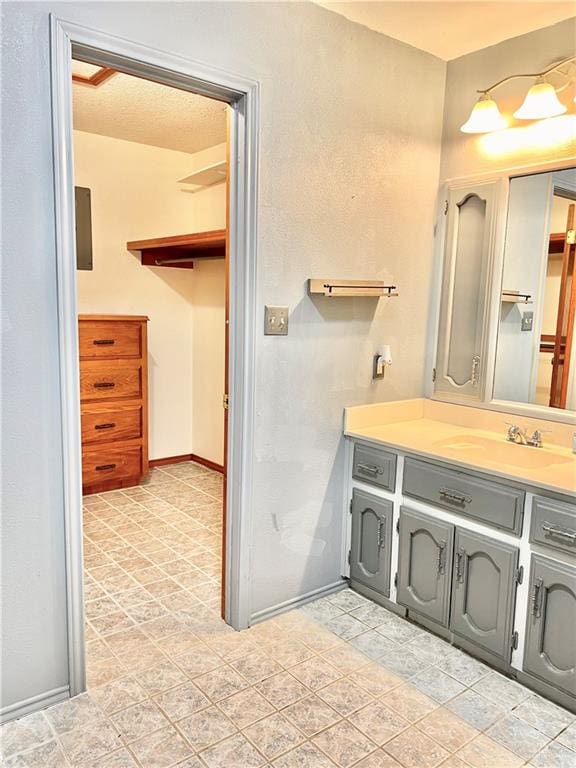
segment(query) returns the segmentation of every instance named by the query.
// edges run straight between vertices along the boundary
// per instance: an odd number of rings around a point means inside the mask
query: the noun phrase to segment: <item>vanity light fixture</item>
[[[505,128],[508,124],[508,120],[503,116],[492,96],[493,91],[511,80],[519,78],[532,78],[536,80],[527,93],[523,103],[514,113],[515,118],[523,120],[538,120],[557,116],[566,112],[566,108],[558,98],[557,93],[568,87],[575,78],[575,68],[576,56],[563,60],[542,72],[536,73],[511,75],[499,81],[488,88],[477,91],[480,95],[467,121],[462,125],[460,130],[465,133],[487,133]],[[564,79],[565,83],[558,88],[547,82],[546,77],[555,72]],[[560,70],[567,65],[571,65],[566,72]]]

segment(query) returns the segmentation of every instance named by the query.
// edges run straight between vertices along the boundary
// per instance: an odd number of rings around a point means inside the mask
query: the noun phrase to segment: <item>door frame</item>
[[[82,532],[82,493],[78,349],[72,106],[72,56],[228,103],[231,107],[229,206],[229,359],[228,386],[229,400],[227,457],[228,479],[226,497],[225,529],[227,533],[223,555],[225,567],[224,619],[237,630],[250,625],[250,542],[253,468],[256,313],[257,202],[259,131],[259,82],[252,79],[223,71],[214,67],[66,21],[51,14],[51,102],[52,108],[60,374],[69,668],[70,696],[78,695],[86,689],[85,672]]]

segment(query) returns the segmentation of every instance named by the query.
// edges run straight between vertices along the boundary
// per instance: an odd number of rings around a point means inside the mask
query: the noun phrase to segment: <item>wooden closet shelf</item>
[[[219,259],[225,258],[226,248],[226,230],[215,230],[198,233],[126,242],[126,246],[128,250],[141,252],[141,263],[146,266],[188,268],[193,268],[193,261],[200,258]]]

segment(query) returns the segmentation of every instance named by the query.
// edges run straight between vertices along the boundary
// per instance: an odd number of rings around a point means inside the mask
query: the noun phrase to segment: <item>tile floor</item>
[[[85,498],[85,536],[88,693],[4,726],[1,731],[2,763],[7,768],[329,768],[512,768],[526,764],[538,768],[576,768],[576,717],[406,621],[347,589],[237,634],[219,619],[220,572],[221,476],[191,463],[154,470],[145,486]]]

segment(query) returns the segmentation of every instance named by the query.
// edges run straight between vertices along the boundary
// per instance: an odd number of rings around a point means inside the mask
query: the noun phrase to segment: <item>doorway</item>
[[[201,65],[52,18],[52,69],[56,198],[61,377],[68,595],[70,676],[70,694],[75,695],[85,689],[85,662],[83,616],[81,483],[79,382],[74,197],[74,178],[72,168],[73,141],[71,105],[72,59],[219,100],[231,106],[229,147],[231,161],[228,188],[229,317],[227,328],[230,363],[226,378],[226,392],[230,403],[227,450],[222,461],[227,467],[228,484],[224,495],[226,512],[224,520],[225,546],[223,559],[226,585],[223,612],[226,621],[237,630],[250,624],[247,532],[249,527],[251,485],[255,314],[254,309],[258,83],[210,69]]]

